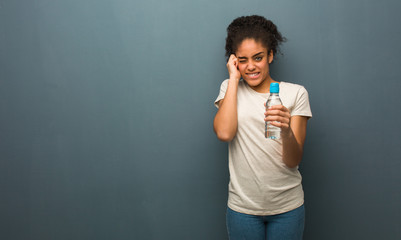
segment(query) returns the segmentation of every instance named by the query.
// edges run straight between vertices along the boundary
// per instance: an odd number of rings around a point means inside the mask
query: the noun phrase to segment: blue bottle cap
[[[270,86],[270,93],[279,93],[279,83],[271,83]]]

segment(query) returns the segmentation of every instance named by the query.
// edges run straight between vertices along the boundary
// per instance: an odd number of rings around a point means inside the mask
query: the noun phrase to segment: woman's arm
[[[307,122],[308,118],[303,116],[292,116],[290,123],[290,127],[288,131],[282,133],[283,149],[283,161],[289,168],[293,168],[299,165],[302,159],[304,142],[305,142],[306,134]]]
[[[228,69],[230,77],[228,83],[227,90],[224,99],[219,101],[219,109],[214,119],[214,130],[218,138],[222,141],[231,141],[235,137],[237,130],[237,126],[238,122],[237,117],[237,92],[239,80],[241,76],[237,68],[238,64],[237,58],[233,55],[231,55],[227,64]]]
[[[278,106],[273,106],[264,114],[268,117],[265,118],[266,121],[271,121],[271,124],[277,126],[281,128],[281,134],[283,146],[283,161],[288,168],[293,168],[299,165],[302,159],[304,142],[305,142],[308,117],[302,116],[295,116],[291,117],[288,109],[281,105],[276,105]]]

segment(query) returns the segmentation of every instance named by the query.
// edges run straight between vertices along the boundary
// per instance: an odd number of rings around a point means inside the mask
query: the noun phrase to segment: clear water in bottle
[[[281,98],[280,100],[279,93],[279,84],[277,83],[271,83],[270,88],[270,95],[266,103],[266,110],[271,106],[278,105],[282,105]],[[281,130],[280,128],[270,124],[270,122],[265,122],[265,137],[271,139],[280,139],[281,135]]]

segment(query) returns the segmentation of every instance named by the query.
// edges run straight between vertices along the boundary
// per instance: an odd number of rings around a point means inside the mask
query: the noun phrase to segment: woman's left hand
[[[269,109],[265,111],[265,118],[264,120],[269,122],[273,125],[281,128],[283,134],[284,133],[289,133],[290,129],[290,125],[291,117],[290,113],[288,109],[282,105],[277,105],[269,107]]]

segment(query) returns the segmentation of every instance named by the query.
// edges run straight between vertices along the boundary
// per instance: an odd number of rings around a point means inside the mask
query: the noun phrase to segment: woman
[[[256,240],[260,239],[283,240],[302,239],[304,224],[304,198],[298,166],[301,161],[306,134],[307,120],[312,116],[309,104],[308,94],[304,87],[299,85],[281,81],[279,85],[280,89],[280,95],[283,105],[274,106],[266,110],[265,103],[269,95],[270,84],[276,81],[270,76],[269,67],[278,51],[279,45],[285,40],[271,21],[259,16],[247,16],[235,19],[227,28],[226,49],[226,56],[229,57],[227,67],[230,77],[221,84],[220,93],[215,102],[218,109],[214,121],[214,129],[218,138],[223,141],[229,142],[229,163],[230,177],[227,216],[227,227],[230,240],[245,239]],[[266,139],[264,133],[265,120],[281,128],[281,140]]]

